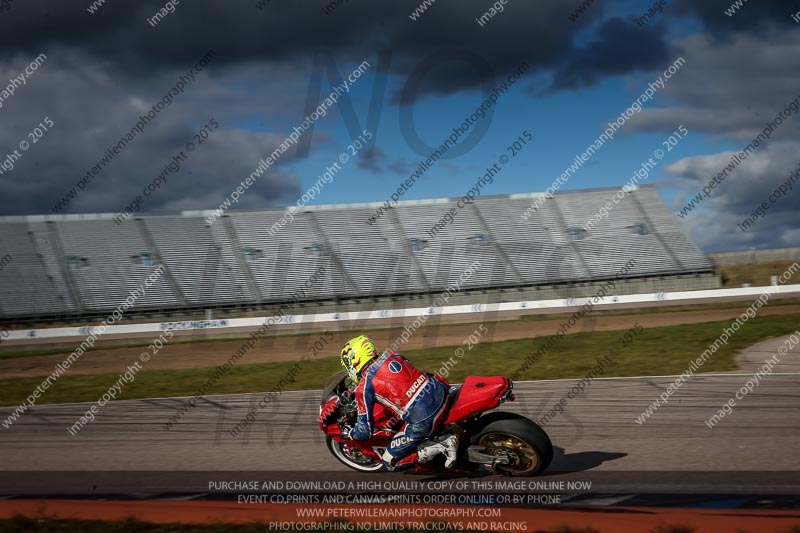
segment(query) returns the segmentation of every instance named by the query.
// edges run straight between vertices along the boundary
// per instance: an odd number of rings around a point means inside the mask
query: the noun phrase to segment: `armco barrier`
[[[390,309],[297,315],[286,315],[275,321],[277,325],[291,325],[314,324],[356,320],[372,320],[425,315],[454,315],[490,312],[503,312],[525,310],[552,310],[556,312],[584,305],[591,298],[568,298],[547,300],[494,303],[482,303],[437,307]],[[232,319],[205,320],[117,325],[105,327],[104,335],[114,335],[154,333],[169,329],[187,331],[215,330],[220,331],[230,328],[257,328],[270,316]],[[689,300],[712,300],[724,298],[754,296],[760,295],[767,287],[748,287],[744,288],[702,290],[675,292],[626,295],[607,295],[596,307],[611,307],[626,304]],[[54,328],[10,331],[6,340],[80,338],[90,335],[97,326]],[[777,294],[784,295],[796,293],[800,296],[800,284],[778,286]]]

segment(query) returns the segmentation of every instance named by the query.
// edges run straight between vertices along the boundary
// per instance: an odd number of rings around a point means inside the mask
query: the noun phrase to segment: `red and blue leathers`
[[[405,357],[395,352],[386,352],[366,368],[355,390],[358,409],[357,423],[345,437],[355,440],[363,440],[372,437],[376,429],[375,414],[387,408],[394,413],[394,420],[389,421],[388,427],[396,426],[390,422],[403,422],[403,426],[390,443],[382,459],[387,468],[394,470],[412,466],[417,460],[416,449],[420,442],[431,435],[439,425],[448,406],[449,385],[439,376],[423,372],[414,367]]]

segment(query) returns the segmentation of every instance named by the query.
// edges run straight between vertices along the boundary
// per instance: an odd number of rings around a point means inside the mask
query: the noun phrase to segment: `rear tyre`
[[[364,455],[360,450],[346,442],[335,441],[331,436],[327,436],[327,446],[329,450],[335,458],[348,467],[356,471],[369,473],[382,471],[384,468],[383,463],[371,457]]]
[[[509,413],[510,416],[498,417],[488,417],[483,426],[471,440],[472,444],[484,447],[483,453],[506,458],[511,462],[507,465],[498,465],[497,470],[502,473],[514,476],[535,476],[541,473],[550,465],[553,455],[553,448],[549,437],[544,430],[532,421],[522,416]],[[477,424],[481,424],[484,420],[479,420]]]

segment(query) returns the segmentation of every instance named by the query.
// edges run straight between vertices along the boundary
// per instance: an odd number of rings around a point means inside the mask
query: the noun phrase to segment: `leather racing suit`
[[[376,429],[375,416],[386,408],[395,414],[388,422],[381,420],[381,427],[396,427],[402,423],[400,430],[391,441],[381,459],[388,470],[398,470],[412,466],[418,461],[417,446],[439,427],[449,404],[449,384],[440,376],[423,372],[414,367],[410,361],[397,352],[386,352],[365,369],[355,391],[358,408],[357,424],[343,437],[355,440],[364,440],[372,437]]]

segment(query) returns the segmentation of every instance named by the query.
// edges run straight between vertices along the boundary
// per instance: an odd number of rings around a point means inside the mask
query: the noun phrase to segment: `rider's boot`
[[[439,441],[425,441],[417,450],[419,462],[423,463],[428,461],[439,454],[443,454],[446,456],[445,467],[450,468],[455,462],[457,458],[458,443],[458,439],[456,435],[449,435],[446,439]]]

